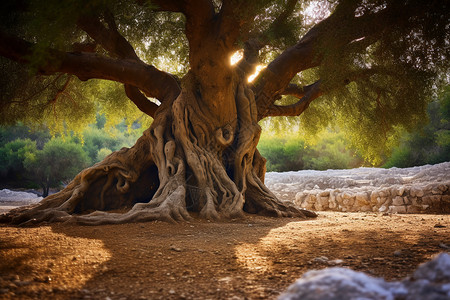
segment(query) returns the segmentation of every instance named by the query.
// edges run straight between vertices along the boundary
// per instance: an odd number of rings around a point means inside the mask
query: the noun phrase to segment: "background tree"
[[[81,145],[65,141],[61,138],[55,138],[45,144],[42,150],[39,150],[26,156],[23,162],[24,167],[28,172],[32,178],[40,184],[43,190],[43,197],[48,197],[50,187],[54,187],[62,184],[62,182],[71,179],[84,168],[87,167],[89,160]]]
[[[28,177],[27,171],[25,167],[24,162],[27,158],[35,155],[37,151],[36,142],[29,139],[17,139],[4,144],[0,149],[0,178],[4,178],[12,182],[16,182],[20,181],[24,184],[28,184]]]
[[[264,185],[265,161],[256,149],[261,130],[257,122],[270,116],[302,116],[302,120],[313,132],[334,122],[351,135],[353,142],[365,150],[369,159],[376,160],[376,154],[391,140],[398,126],[409,128],[424,117],[428,97],[448,71],[448,3],[444,1],[353,0],[347,1],[223,1],[201,0],[137,1],[39,1],[2,1],[0,56],[24,65],[41,76],[37,79],[10,61],[2,61],[7,77],[2,76],[3,97],[1,103],[2,121],[9,122],[23,118],[34,121],[60,118],[59,129],[81,126],[93,115],[95,98],[102,105],[125,113],[131,102],[154,119],[150,127],[132,148],[117,151],[98,164],[84,170],[62,191],[45,199],[37,208],[20,213],[16,210],[6,218],[14,222],[75,220],[80,223],[95,224],[151,220],[181,220],[191,218],[191,213],[207,219],[239,217],[244,211],[279,216],[316,216],[311,212],[300,210],[291,204],[279,201]],[[101,79],[122,83],[125,92],[120,97],[115,83],[107,87],[117,98],[102,99],[102,90],[89,86],[90,79]],[[104,211],[127,206],[133,207],[125,214],[102,212],[78,216],[72,214],[92,209]],[[252,82],[247,81],[260,63],[269,63]],[[243,58],[235,65],[230,65],[230,55],[241,50]],[[73,101],[78,93],[90,96]]]
[[[403,134],[399,145],[393,149],[392,155],[389,157],[383,167],[410,167],[428,164],[433,164],[446,161],[450,161],[450,87],[447,86],[439,98],[429,104],[428,109],[429,123],[425,125],[422,123],[419,124],[417,130],[411,133],[407,133]]]

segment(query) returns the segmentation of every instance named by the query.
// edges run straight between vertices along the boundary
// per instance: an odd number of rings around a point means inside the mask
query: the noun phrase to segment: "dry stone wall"
[[[394,168],[389,169],[369,168],[363,168],[348,170],[307,171],[280,173],[268,173],[266,183],[279,198],[292,201],[303,208],[319,211],[328,210],[346,212],[371,212],[394,213],[450,213],[450,162],[439,164],[404,169]]]
[[[313,190],[306,190],[296,194],[294,202],[302,208],[311,209],[320,211],[325,210],[329,210],[347,212],[372,212],[405,213],[438,212],[441,213],[450,213],[450,195],[449,191],[450,181],[443,183],[431,183],[423,186],[417,185],[397,185],[390,187],[366,187],[343,190],[339,189]]]

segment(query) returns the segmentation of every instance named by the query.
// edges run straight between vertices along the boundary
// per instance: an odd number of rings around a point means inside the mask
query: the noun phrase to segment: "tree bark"
[[[290,202],[279,201],[264,185],[265,161],[256,149],[261,130],[257,122],[258,115],[253,92],[239,76],[234,76],[230,87],[232,91],[225,116],[234,114],[234,118],[229,119],[217,118],[213,109],[214,105],[209,98],[203,98],[211,93],[202,93],[197,77],[191,72],[183,80],[181,93],[176,99],[162,104],[151,126],[131,149],[125,148],[108,156],[105,160],[83,171],[62,191],[46,198],[37,206],[27,210],[20,209],[13,211],[5,217],[7,221],[17,224],[31,224],[45,222],[70,221],[88,225],[110,224],[159,220],[172,222],[186,220],[197,217],[213,220],[234,218],[243,216],[245,212],[276,216],[301,217],[316,217],[315,213],[300,209]]]
[[[101,162],[83,171],[62,191],[46,198],[38,205],[27,210],[17,209],[3,218],[15,224],[68,221],[91,225],[157,220],[170,221],[188,220],[195,216],[211,220],[240,217],[246,212],[275,216],[316,217],[315,213],[300,209],[291,203],[278,200],[264,185],[265,161],[256,149],[261,131],[258,121],[268,110],[260,99],[256,102],[254,91],[248,86],[245,73],[232,68],[228,62],[240,33],[239,21],[231,3],[225,2],[219,13],[215,14],[212,2],[207,0],[198,0],[187,2],[170,1],[166,4],[172,9],[183,12],[186,17],[186,35],[189,41],[190,55],[190,70],[180,84],[170,75],[140,61],[130,45],[119,33],[113,21],[105,15],[106,26],[99,21],[98,16],[90,16],[80,21],[78,25],[109,53],[119,59],[87,53],[66,53],[55,50],[48,50],[54,62],[40,67],[39,71],[44,74],[59,72],[73,74],[84,80],[91,78],[108,79],[124,83],[127,95],[141,110],[154,117],[152,125],[131,149],[125,148],[108,156]],[[9,42],[0,45],[0,55],[25,63],[33,45],[22,40],[0,33],[0,39]],[[157,98],[162,103],[158,108],[148,103],[140,91]],[[271,96],[267,86],[260,86],[259,95]]]

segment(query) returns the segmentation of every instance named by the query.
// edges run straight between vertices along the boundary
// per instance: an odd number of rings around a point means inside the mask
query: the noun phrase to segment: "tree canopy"
[[[258,64],[266,66],[253,82],[256,92],[268,96],[257,104],[259,119],[271,116],[301,116],[301,128],[312,134],[325,126],[337,125],[349,135],[354,144],[364,151],[369,159],[374,159],[393,138],[399,127],[411,128],[425,117],[426,104],[443,82],[448,80],[449,22],[447,1],[291,1],[102,1],[60,1],[6,0],[1,3],[0,55],[17,62],[26,63],[26,68],[6,59],[1,59],[1,123],[10,123],[19,120],[35,123],[45,123],[59,132],[70,129],[79,131],[93,120],[98,107],[107,113],[109,122],[127,117],[130,123],[138,119],[147,123],[161,102],[179,92],[178,79],[186,74],[195,58],[195,40],[188,35],[200,26],[215,24],[227,32],[212,32],[225,43],[230,39],[227,56],[241,50],[243,58],[236,66],[251,75]],[[125,90],[119,84],[87,79],[105,79],[124,84]],[[133,77],[123,76],[125,70]],[[127,58],[126,63],[117,58]]]

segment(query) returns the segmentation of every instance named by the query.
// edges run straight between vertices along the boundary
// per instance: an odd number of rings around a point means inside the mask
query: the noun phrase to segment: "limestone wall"
[[[309,170],[294,172],[287,172],[279,173],[275,172],[267,173],[265,183],[279,199],[292,201],[303,208],[319,211],[328,210],[347,212],[417,213],[450,213],[450,161],[445,163],[408,168],[393,168],[389,169],[373,168],[361,168],[346,170],[338,170],[316,171]]]
[[[443,183],[432,183],[424,185],[396,185],[388,187],[370,187],[347,189],[327,189],[323,190],[317,189],[303,191],[296,194],[294,202],[301,207],[318,211],[329,210],[347,212],[357,212],[355,211],[370,212],[407,213],[433,212],[435,213],[450,213],[450,181]]]

